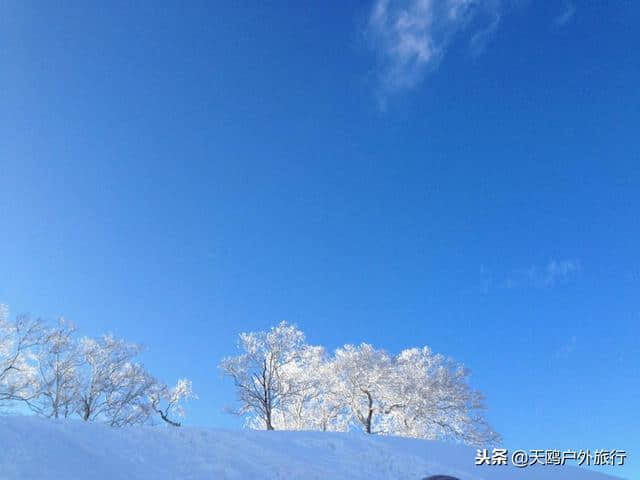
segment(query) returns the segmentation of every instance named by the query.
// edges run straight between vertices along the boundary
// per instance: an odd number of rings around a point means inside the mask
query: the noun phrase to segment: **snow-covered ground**
[[[227,431],[190,428],[141,428],[111,429],[98,424],[85,424],[77,421],[65,422],[49,421],[33,417],[0,417],[0,480],[223,480],[227,479],[294,480],[341,480],[419,480],[433,474],[457,475],[461,480],[605,480],[615,478],[590,471],[565,467],[547,467],[520,469],[509,467],[478,467],[474,466],[475,450],[461,446],[410,439],[349,434],[310,432]]]

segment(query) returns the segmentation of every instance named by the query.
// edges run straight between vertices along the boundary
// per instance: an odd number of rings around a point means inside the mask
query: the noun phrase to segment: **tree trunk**
[[[85,422],[89,420],[91,412],[91,410],[90,405],[86,399],[84,400],[83,401],[83,419]]]
[[[371,393],[367,391],[365,392],[368,398],[368,412],[365,427],[367,435],[372,433],[372,428],[373,406],[372,408],[373,402],[372,398]]]
[[[164,421],[170,425],[174,426],[175,427],[181,427],[181,424],[182,423],[173,421],[170,419],[168,417],[163,411],[158,409],[159,410],[156,410]]]
[[[274,429],[272,423],[272,411],[271,396],[270,387],[269,383],[267,379],[267,368],[266,359],[263,362],[262,376],[263,400],[265,413],[265,417],[266,429],[270,431]]]
[[[267,430],[271,431],[275,429],[274,428],[272,424],[271,416],[271,412],[270,407],[267,411],[266,418],[266,426]]]

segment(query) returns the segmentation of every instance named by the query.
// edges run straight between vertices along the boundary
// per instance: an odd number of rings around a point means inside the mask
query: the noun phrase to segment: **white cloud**
[[[483,294],[487,294],[491,290],[495,288],[504,288],[508,289],[529,288],[548,289],[556,285],[568,283],[581,269],[580,263],[574,260],[552,260],[543,266],[535,265],[525,268],[515,269],[506,274],[501,274],[495,275],[483,265],[480,269],[480,287]]]
[[[560,261],[552,260],[546,266],[540,267],[535,265],[523,270],[519,270],[507,279],[507,286],[511,288],[519,286],[531,286],[537,288],[549,288],[559,283],[564,283],[580,270],[580,264],[572,260],[564,260]]]
[[[455,35],[465,30],[473,19],[486,16],[490,21],[472,35],[470,41],[472,49],[477,52],[482,50],[500,22],[500,4],[498,0],[376,0],[368,22],[368,34],[379,60],[381,88],[387,93],[412,88],[421,82],[426,74],[437,67]]]
[[[501,13],[495,13],[493,20],[484,28],[475,33],[471,38],[470,43],[471,50],[474,55],[478,55],[484,52],[485,49],[490,40],[493,36],[499,25],[501,20]]]
[[[554,19],[554,25],[557,27],[562,27],[569,23],[574,16],[576,12],[576,8],[574,4],[568,1],[566,1],[564,11]]]

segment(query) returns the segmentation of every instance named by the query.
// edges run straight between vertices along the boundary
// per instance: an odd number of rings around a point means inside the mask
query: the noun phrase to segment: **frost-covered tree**
[[[160,383],[136,360],[141,351],[141,347],[107,335],[98,339],[84,338],[77,341],[75,326],[61,319],[55,326],[48,328],[41,322],[24,315],[13,321],[9,321],[8,308],[0,304],[0,409],[14,407],[20,403],[27,406],[37,415],[52,418],[65,418],[77,415],[85,421],[100,421],[115,427],[147,423],[156,412],[167,424],[180,425],[172,418],[184,416],[182,402],[196,397],[192,392],[190,380],[182,379],[172,388]]]
[[[82,360],[79,347],[74,337],[76,326],[61,318],[55,327],[43,329],[38,343],[33,347],[32,360],[38,383],[37,394],[31,399],[25,401],[36,414],[51,418],[67,418],[75,413],[78,401],[79,387],[79,380],[78,375]]]
[[[433,354],[428,347],[403,350],[395,359],[394,366],[396,376],[399,380],[396,393],[399,408],[394,408],[383,420],[383,430],[390,434],[420,438],[453,440],[475,445],[497,443],[500,438],[492,429],[481,413],[485,410],[483,395],[471,389],[468,382],[470,371],[439,354]]]
[[[251,428],[293,430],[344,431],[356,427],[370,434],[382,434],[433,439],[450,439],[476,445],[494,443],[500,439],[483,417],[483,396],[468,385],[469,371],[441,355],[433,354],[428,347],[407,349],[395,357],[369,344],[347,345],[336,350],[331,358],[323,347],[306,345],[300,330],[283,322],[267,332],[244,333],[240,335],[241,355],[225,358],[221,363],[222,371],[233,378],[241,405],[238,412],[247,416],[247,425]]]
[[[32,349],[41,340],[41,324],[39,320],[34,320],[27,316],[18,316],[15,321],[9,321],[8,308],[4,305],[0,305],[0,408],[5,408],[17,401],[27,401],[31,399],[37,394],[38,384],[36,372],[31,360]]]
[[[158,414],[163,421],[172,426],[178,427],[182,424],[173,418],[178,417],[184,417],[184,410],[182,402],[197,398],[192,389],[192,382],[185,378],[178,380],[175,386],[171,388],[163,384],[157,384],[152,390],[150,397],[151,406],[152,410]]]
[[[364,343],[358,346],[348,345],[335,351],[335,372],[342,404],[347,411],[352,422],[359,426],[367,433],[383,433],[380,426],[383,422],[383,417],[401,406],[401,398],[397,395],[399,380],[394,369],[393,359],[386,352],[379,350],[368,344]]]
[[[353,423],[360,426],[365,432],[431,439],[449,439],[475,445],[495,443],[500,439],[481,414],[485,408],[482,395],[471,389],[468,382],[470,371],[441,355],[433,354],[428,347],[408,349],[393,357],[367,344],[356,347],[349,345],[337,350],[335,355],[336,373],[342,394],[343,406],[349,413]]]
[[[240,333],[239,344],[242,354],[224,358],[220,364],[221,371],[233,379],[240,407],[234,413],[248,416],[248,421],[263,425],[266,430],[274,430],[274,413],[279,409],[286,410],[299,392],[300,386],[295,378],[283,373],[292,364],[298,360],[304,345],[304,334],[298,328],[283,322],[267,331]]]
[[[287,379],[289,384],[295,385],[295,390],[289,401],[275,409],[272,419],[275,429],[292,430],[346,431],[348,427],[348,420],[338,396],[338,391],[334,363],[328,356],[323,347],[305,345],[295,360],[284,367],[281,373],[282,377]],[[250,426],[264,427],[258,423]]]
[[[139,345],[127,343],[110,335],[106,335],[98,339],[83,338],[80,342],[80,351],[82,362],[78,385],[79,390],[77,412],[84,421],[104,421],[114,427],[139,424],[146,422],[151,414],[151,404],[149,400],[157,382],[135,359],[142,349]]]

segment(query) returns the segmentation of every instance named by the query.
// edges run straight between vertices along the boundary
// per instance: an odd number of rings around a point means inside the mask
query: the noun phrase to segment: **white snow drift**
[[[464,446],[421,440],[350,433],[274,431],[230,431],[187,428],[130,427],[115,429],[96,423],[62,420],[50,420],[34,417],[10,416],[0,418],[0,480],[174,480],[277,480],[342,480],[419,480],[432,474],[450,474],[465,480],[609,480],[614,477],[570,467],[542,467],[519,470],[509,467],[478,467],[474,466],[475,450]]]

